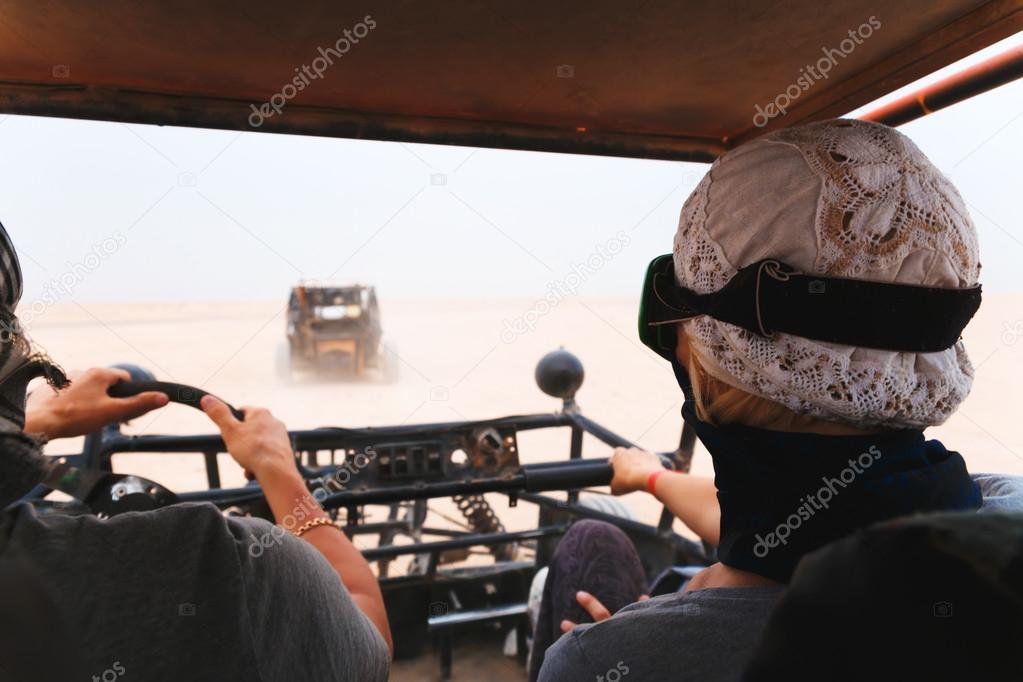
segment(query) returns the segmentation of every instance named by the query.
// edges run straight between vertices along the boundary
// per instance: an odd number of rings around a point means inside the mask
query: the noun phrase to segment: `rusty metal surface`
[[[671,159],[708,160],[740,141],[776,126],[845,113],[1023,28],[1022,0],[889,0],[885,2],[790,0],[784,3],[714,2],[654,0],[633,6],[604,0],[522,4],[457,0],[441,3],[383,0],[360,4],[314,0],[298,5],[262,1],[218,0],[165,3],[110,0],[100,3],[76,3],[71,0],[7,0],[0,8],[0,112],[314,135]],[[877,27],[792,102],[787,114],[755,126],[756,109],[774,101],[829,49],[833,52],[872,17]],[[277,95],[280,113],[261,107]]]
[[[1023,45],[1002,53],[887,104],[864,114],[859,118],[896,126],[932,113],[941,109],[1023,77]]]

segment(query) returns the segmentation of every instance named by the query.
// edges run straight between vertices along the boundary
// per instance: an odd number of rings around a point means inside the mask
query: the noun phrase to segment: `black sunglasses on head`
[[[677,323],[703,315],[737,326],[766,339],[780,332],[824,342],[890,351],[921,353],[939,352],[954,346],[981,303],[981,285],[961,288],[931,287],[804,274],[777,259],[765,259],[741,268],[720,290],[702,295],[677,284],[672,253],[656,257],[647,268],[640,305],[639,334],[643,344],[670,361],[675,355]]]

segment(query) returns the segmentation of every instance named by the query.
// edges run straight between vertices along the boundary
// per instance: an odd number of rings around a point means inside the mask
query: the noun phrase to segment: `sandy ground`
[[[562,346],[578,355],[586,366],[586,380],[577,398],[584,413],[616,432],[652,450],[671,450],[679,435],[681,395],[668,365],[640,345],[635,332],[636,300],[572,298],[545,312],[532,300],[464,300],[382,301],[386,338],[401,358],[401,377],[396,383],[331,381],[313,377],[289,383],[281,380],[275,368],[275,356],[284,340],[283,303],[195,303],[134,305],[56,304],[30,322],[32,338],[68,369],[127,362],[150,368],[159,378],[201,386],[236,404],[267,406],[292,428],[377,425],[474,419],[557,410],[560,402],[542,394],[533,381],[534,365],[544,353]],[[1023,474],[1023,436],[1017,391],[1023,380],[1023,295],[987,295],[983,308],[966,332],[966,341],[978,373],[973,393],[953,419],[929,433],[964,454],[972,470]],[[203,487],[203,467],[198,458],[135,455],[115,461],[115,468],[153,478],[178,491]],[[199,413],[178,405],[142,418],[125,429],[132,433],[167,434],[210,433],[212,425]],[[562,430],[524,434],[519,442],[523,462],[567,458],[568,432]],[[524,529],[535,524],[535,509],[528,504],[511,511],[502,497],[492,499],[507,527]],[[659,509],[646,495],[634,494],[624,500],[642,518],[653,521]],[[225,486],[241,482],[241,471],[225,460]],[[709,457],[699,451],[693,472],[711,474]],[[505,322],[530,319],[533,328],[514,335]],[[71,441],[50,444],[50,453],[77,451],[80,445]],[[587,441],[586,456],[607,456],[607,448]],[[408,674],[401,679],[429,679],[436,669],[428,664],[421,674]]]
[[[32,338],[68,369],[130,361],[150,369],[160,378],[198,385],[240,405],[268,406],[293,429],[332,425],[355,426],[473,419],[557,410],[559,402],[541,393],[533,381],[534,365],[543,354],[562,345],[580,357],[586,368],[586,380],[577,397],[584,413],[627,438],[651,449],[671,449],[679,434],[680,393],[668,365],[640,345],[635,333],[635,301],[631,299],[568,299],[535,320],[535,328],[512,339],[505,324],[537,309],[530,300],[464,301],[382,301],[386,339],[402,359],[399,382],[334,382],[311,377],[287,385],[275,373],[275,355],[284,339],[283,303],[201,303],[130,305],[56,305],[30,322]],[[1023,474],[1023,431],[1019,430],[1018,388],[1023,379],[1023,295],[987,295],[983,308],[964,335],[978,375],[971,396],[949,423],[928,432],[963,452],[973,471],[992,470]],[[211,430],[204,416],[187,408],[173,406],[137,421],[126,430],[136,433],[203,433]],[[523,437],[523,461],[540,461],[566,456],[567,437],[558,434],[549,438]],[[201,484],[201,464],[189,467],[160,468],[158,477],[176,488]],[[709,459],[698,454],[694,470],[709,473]],[[600,446],[587,449],[594,457],[608,454]],[[53,451],[74,449],[74,445],[54,443]]]

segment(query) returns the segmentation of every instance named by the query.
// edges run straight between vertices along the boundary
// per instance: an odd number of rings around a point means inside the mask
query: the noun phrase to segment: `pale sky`
[[[621,231],[629,236],[629,244],[579,288],[582,295],[636,295],[648,259],[670,250],[680,206],[707,166],[698,164],[350,140],[0,115],[0,141],[5,155],[0,170],[0,217],[21,253],[27,280],[25,302],[47,295],[47,282],[64,277],[72,286],[58,295],[59,302],[281,299],[300,277],[372,281],[385,297],[538,296]],[[1023,148],[1023,81],[1019,81],[901,127],[960,188],[979,230],[986,291],[1023,291],[1023,236],[1017,204],[1021,191],[1020,152]],[[963,62],[970,63],[1023,41],[1022,33]]]

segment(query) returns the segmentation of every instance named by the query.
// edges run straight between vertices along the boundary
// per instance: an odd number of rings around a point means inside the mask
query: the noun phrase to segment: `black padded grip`
[[[201,389],[178,383],[158,381],[122,381],[111,386],[108,391],[108,395],[117,398],[131,397],[146,392],[157,392],[166,394],[171,402],[183,404],[201,410],[200,401],[205,395],[213,395]],[[244,414],[240,411],[224,401],[236,419],[244,421]]]
[[[522,466],[525,490],[532,492],[551,490],[572,489],[609,485],[614,475],[613,468],[606,459],[597,459],[593,460],[575,460],[551,466]]]

